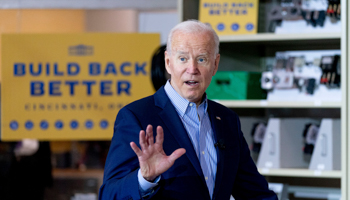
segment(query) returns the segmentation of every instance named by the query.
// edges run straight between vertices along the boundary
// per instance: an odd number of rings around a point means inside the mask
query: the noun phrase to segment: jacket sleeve
[[[139,190],[139,185],[137,175],[139,167],[139,162],[136,155],[130,146],[130,142],[135,142],[139,147],[139,133],[143,128],[140,122],[132,112],[126,108],[122,108],[118,114],[114,126],[114,132],[106,162],[104,172],[103,184],[102,185],[99,192],[99,199],[104,200],[121,199],[119,200],[130,199],[142,199]]]
[[[237,200],[245,199],[256,200],[277,200],[276,194],[272,191],[268,189],[268,184],[264,177],[258,172],[257,168],[250,155],[250,151],[246,142],[243,136],[240,125],[239,119],[237,116],[238,131],[239,135],[240,155],[238,170],[234,185],[232,192],[233,197]]]

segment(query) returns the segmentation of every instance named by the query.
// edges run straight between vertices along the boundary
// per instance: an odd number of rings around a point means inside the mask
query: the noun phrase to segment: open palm
[[[174,164],[175,160],[182,156],[186,151],[183,147],[176,150],[169,156],[166,155],[163,149],[163,145],[164,137],[163,128],[160,126],[157,127],[157,133],[156,140],[154,143],[153,130],[152,125],[148,125],[145,131],[141,129],[139,136],[140,145],[141,149],[133,142],[129,143],[131,147],[138,157],[139,162],[140,166],[140,170],[142,175],[146,180],[151,182],[157,177],[166,171]]]

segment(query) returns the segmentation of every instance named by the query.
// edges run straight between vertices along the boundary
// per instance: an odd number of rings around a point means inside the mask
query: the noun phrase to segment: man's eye
[[[182,62],[187,60],[184,58],[180,58],[180,62],[181,60]]]
[[[204,58],[200,58],[199,57],[198,62],[200,62],[200,63],[205,61],[205,59]]]

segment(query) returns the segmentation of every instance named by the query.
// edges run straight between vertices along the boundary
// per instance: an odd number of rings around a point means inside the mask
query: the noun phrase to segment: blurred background
[[[350,189],[348,168],[348,123],[349,119],[347,71],[349,47],[347,10],[349,6],[346,0],[59,0],[0,0],[0,34],[41,34],[130,33],[158,33],[160,41],[154,45],[158,47],[149,55],[149,80],[155,91],[169,78],[164,69],[163,55],[168,33],[177,23],[189,19],[197,19],[212,26],[217,32],[220,38],[220,51],[221,57],[219,71],[213,80],[207,91],[208,97],[232,109],[241,116],[242,130],[251,149],[251,154],[258,167],[280,199],[348,199]],[[97,200],[99,188],[103,179],[103,170],[112,135],[113,118],[110,123],[110,136],[96,139],[80,137],[59,137],[52,139],[29,137],[5,140],[3,129],[0,135],[0,199],[67,200]],[[2,47],[2,37],[0,37],[0,59],[2,64],[5,59],[4,54],[8,50]],[[0,101],[9,100],[15,104],[18,99],[2,95]],[[0,80],[2,89],[10,84]],[[11,129],[17,129],[17,124],[10,124]],[[1,127],[10,125],[2,120]],[[0,64],[0,72],[5,67]],[[26,50],[23,54],[31,53]]]

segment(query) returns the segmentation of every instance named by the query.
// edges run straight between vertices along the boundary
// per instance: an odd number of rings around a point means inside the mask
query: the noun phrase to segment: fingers
[[[142,152],[134,142],[131,142],[130,145],[132,149],[139,158],[142,154]]]
[[[152,125],[148,125],[146,129],[146,136],[148,144],[148,145],[152,145],[154,144],[153,129]]]
[[[139,136],[139,142],[141,149],[137,147],[137,145],[133,142],[130,143],[131,147],[138,156],[141,155],[142,151],[143,151],[149,147],[149,146],[154,144],[153,129],[152,125],[148,125],[146,129],[146,132],[143,130],[140,131]]]
[[[184,148],[180,148],[176,150],[168,157],[169,161],[173,163],[176,160],[184,154],[186,153],[186,150]]]
[[[142,152],[149,148],[150,146],[151,148],[154,144],[153,128],[151,124],[146,127],[146,131],[142,130],[140,131],[139,136],[139,143],[141,148],[137,148],[139,147],[133,142],[130,143],[130,145],[133,150],[137,155],[138,156],[142,155]],[[160,145],[162,145],[164,140],[164,135],[163,130],[161,126],[158,126],[157,129],[156,143]]]
[[[141,130],[139,134],[139,143],[142,150],[146,149],[148,145],[147,142],[145,131]]]
[[[164,135],[163,128],[161,126],[157,126],[157,130],[156,143],[160,145],[162,145],[164,140]]]

